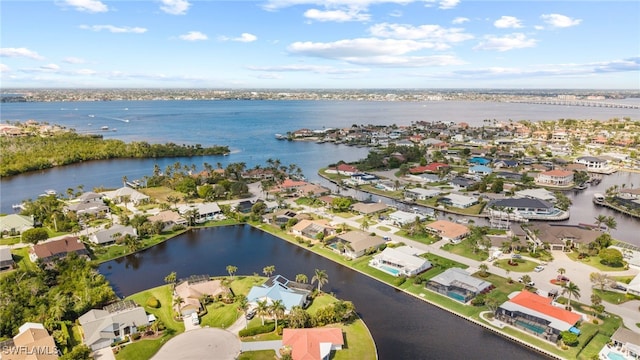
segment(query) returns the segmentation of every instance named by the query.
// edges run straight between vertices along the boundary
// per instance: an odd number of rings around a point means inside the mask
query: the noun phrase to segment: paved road
[[[225,360],[235,360],[241,351],[241,344],[236,335],[223,329],[213,328],[202,328],[186,332],[178,335],[167,342],[151,360],[173,360],[177,359],[186,360],[216,359]]]

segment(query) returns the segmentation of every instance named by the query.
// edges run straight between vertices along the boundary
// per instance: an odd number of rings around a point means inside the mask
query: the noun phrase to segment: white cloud
[[[252,42],[257,40],[257,36],[254,35],[249,33],[242,33],[240,37],[233,37],[235,38],[224,36],[218,36],[217,40],[222,41],[226,41],[247,42]]]
[[[338,22],[361,21],[370,21],[370,14],[364,13],[357,9],[341,10],[326,10],[326,11],[315,9],[310,9],[304,12],[304,17],[317,21],[322,22]]]
[[[33,51],[26,48],[0,48],[0,56],[5,57],[24,57],[39,60],[41,60],[45,58]]]
[[[451,9],[455,7],[459,4],[460,0],[441,0],[439,8],[442,9]]]
[[[502,17],[494,22],[494,26],[498,28],[519,28],[523,27],[520,19],[517,18],[512,16],[502,16]]]
[[[322,74],[347,74],[368,72],[368,69],[358,68],[337,68],[330,66],[326,66],[302,64],[290,64],[292,65],[270,66],[266,66],[262,67],[256,66],[252,66],[246,67],[250,70],[255,71],[280,72],[308,72]]]
[[[53,64],[42,65],[40,68],[44,70],[51,71],[56,71],[60,69],[61,68],[57,65],[52,63]]]
[[[73,57],[66,57],[63,61],[67,63],[74,64],[81,64],[85,63],[85,60],[81,58]]]
[[[164,12],[173,15],[185,15],[191,5],[187,0],[161,0],[163,5],[159,8]]]
[[[0,62],[0,72],[9,72],[10,70],[10,68],[5,64],[1,64]]]
[[[66,0],[61,4],[73,7],[78,11],[86,12],[91,13],[98,13],[105,12],[109,11],[107,5],[98,0]]]
[[[130,27],[126,26],[122,27],[118,27],[113,25],[80,25],[79,28],[86,30],[90,30],[95,32],[99,32],[103,30],[108,31],[112,33],[137,33],[139,34],[147,32],[147,28],[137,27]]]
[[[191,31],[186,34],[180,35],[179,38],[186,41],[198,41],[207,40],[208,36],[205,34],[201,32],[197,31]]]
[[[395,10],[390,13],[389,12],[389,16],[394,17],[401,17],[403,16],[403,12],[399,10]]]
[[[575,26],[579,25],[583,21],[580,19],[573,19],[564,15],[558,14],[543,14],[541,17],[545,23],[553,27],[559,28],[563,28]]]
[[[440,43],[453,43],[473,39],[473,35],[465,33],[463,29],[457,28],[444,28],[438,25],[427,25],[415,26],[403,24],[398,24],[382,23],[374,25],[369,28],[369,32],[374,36],[379,37],[397,39],[420,40],[428,40]],[[444,48],[449,47],[444,45]]]
[[[528,39],[525,34],[519,33],[512,34],[501,37],[491,35],[485,36],[483,41],[473,48],[475,50],[493,50],[502,52],[514,49],[534,47],[538,41],[534,39]]]
[[[263,7],[266,10],[274,11],[280,9],[300,5],[308,5],[323,6],[327,8],[352,7],[357,7],[363,10],[374,4],[393,4],[406,5],[415,2],[426,1],[424,0],[332,0],[328,1],[324,0],[267,0]],[[460,0],[447,0],[449,1],[453,1],[457,3]]]
[[[452,24],[460,24],[471,21],[470,20],[470,19],[465,17],[457,17],[452,20]]]
[[[422,67],[445,66],[453,66],[466,64],[464,61],[454,56],[448,55],[435,55],[433,56],[378,56],[363,58],[346,58],[344,60],[354,64],[365,65],[380,67],[398,67],[411,68]]]

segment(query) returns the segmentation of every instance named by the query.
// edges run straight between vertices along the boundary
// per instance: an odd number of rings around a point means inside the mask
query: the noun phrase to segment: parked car
[[[195,325],[199,325],[199,318],[197,313],[195,312],[191,314],[192,324]]]
[[[540,272],[544,270],[544,266],[539,265],[535,267],[534,270],[536,272]]]
[[[611,288],[622,291],[627,291],[627,288],[619,284],[616,284],[611,286],[613,287]]]
[[[524,285],[526,285],[526,286],[530,287],[534,287],[535,285],[536,284],[532,281],[530,281]],[[518,280],[520,283],[524,283],[524,281],[522,277],[519,277]]]
[[[511,258],[512,257],[514,259],[520,259],[523,257],[519,254],[512,254]]]
[[[570,280],[569,278],[563,275],[558,275],[556,279],[558,281],[569,282]]]
[[[247,312],[246,316],[245,316],[247,320],[250,320],[254,318],[256,314],[256,310],[254,310],[256,309],[252,310],[248,312]]]

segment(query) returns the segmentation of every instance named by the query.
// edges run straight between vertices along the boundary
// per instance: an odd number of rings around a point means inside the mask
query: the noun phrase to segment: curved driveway
[[[229,331],[217,328],[201,328],[182,333],[171,339],[160,349],[156,355],[152,357],[152,360],[198,360],[212,358],[223,360],[232,360],[237,358],[241,351],[241,343],[237,336]]]

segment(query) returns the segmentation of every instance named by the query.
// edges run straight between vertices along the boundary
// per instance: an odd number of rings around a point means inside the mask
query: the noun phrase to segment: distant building
[[[54,360],[59,358],[59,351],[56,346],[54,339],[48,332],[41,323],[34,323],[28,322],[20,326],[18,334],[13,337],[12,345],[10,345],[6,348],[3,346],[0,350],[0,359],[5,360]]]
[[[112,304],[102,309],[92,309],[78,318],[78,322],[82,328],[83,334],[83,343],[95,351],[104,348],[109,347],[113,342],[121,340],[126,336],[137,333],[138,327],[148,325],[149,321],[145,310],[131,301],[124,301],[118,303]]]
[[[314,220],[302,219],[292,227],[291,230],[294,235],[302,236],[306,237],[310,239],[319,239],[320,233],[322,237],[335,234],[336,231],[334,227],[330,226],[327,221],[319,220]]]
[[[116,224],[107,229],[100,230],[91,235],[89,238],[90,241],[96,244],[105,245],[110,245],[115,243],[117,239],[116,237],[119,236],[121,237],[127,235],[134,236],[132,237],[137,238],[137,230],[131,226],[125,226],[118,224]]]
[[[575,161],[576,163],[585,165],[587,171],[594,172],[601,172],[609,170],[608,162],[607,160],[592,156],[584,156],[578,157]]]
[[[525,198],[536,199],[545,201],[553,203],[557,200],[554,194],[548,190],[541,188],[536,188],[534,189],[526,189],[517,191],[513,194],[518,197]]]
[[[376,250],[386,242],[380,236],[374,236],[362,231],[351,231],[344,234],[340,234],[333,238],[328,245],[331,249],[350,258],[357,258],[365,254],[369,250]]]
[[[187,220],[182,217],[176,212],[172,210],[164,210],[155,215],[148,217],[147,220],[152,223],[158,221],[162,222],[163,226],[163,231],[171,230],[174,226],[179,225],[187,225]]]
[[[446,195],[438,200],[443,204],[458,208],[462,208],[462,209],[470,207],[474,205],[478,204],[479,200],[478,197],[473,196],[469,196],[458,194],[453,193]]]
[[[419,188],[413,188],[409,189],[405,189],[404,194],[405,198],[416,200],[427,200],[441,194],[440,190],[427,189]]]
[[[138,205],[149,201],[149,196],[146,195],[134,189],[126,186],[113,191],[107,191],[102,193],[106,199],[110,199],[116,203],[125,203],[123,202],[132,203]]]
[[[389,207],[385,203],[381,202],[375,202],[369,203],[359,202],[352,205],[351,209],[361,214],[367,215],[385,211]]]
[[[449,297],[458,301],[465,303],[482,293],[490,291],[493,287],[491,283],[472,276],[462,268],[450,268],[427,281],[426,288]]]
[[[80,241],[78,237],[66,237],[62,239],[50,241],[34,245],[29,251],[29,256],[32,262],[39,260],[47,264],[52,263],[54,260],[66,257],[68,254],[73,252],[80,256],[84,256],[88,259],[89,254],[84,244]]]
[[[15,263],[12,256],[10,247],[9,246],[1,245],[0,248],[0,271],[8,270],[12,269],[15,265]]]
[[[555,186],[562,187],[571,186],[573,183],[574,174],[572,171],[560,170],[550,170],[539,174],[535,179],[536,184],[544,186]]]
[[[34,221],[33,217],[16,214],[9,214],[11,215],[1,216],[0,219],[0,232],[15,235],[19,234],[26,230],[34,228]]]
[[[477,165],[470,167],[469,170],[468,170],[470,174],[474,174],[484,176],[491,174],[493,170],[487,166],[483,165]]]
[[[396,211],[388,215],[389,219],[395,224],[399,226],[403,226],[416,221],[416,217],[420,221],[424,221],[428,218],[425,215],[416,213],[401,211]]]

